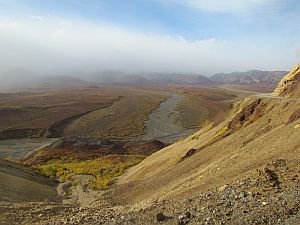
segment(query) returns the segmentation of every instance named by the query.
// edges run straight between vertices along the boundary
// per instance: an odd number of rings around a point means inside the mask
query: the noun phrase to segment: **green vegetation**
[[[145,158],[144,156],[128,155],[108,155],[96,159],[90,160],[81,161],[77,160],[62,160],[50,161],[43,165],[35,165],[34,168],[37,168],[43,175],[48,177],[52,179],[57,179],[61,182],[65,182],[67,180],[72,180],[73,175],[92,175],[94,178],[90,184],[92,188],[103,189],[109,188],[113,183],[114,179],[118,176],[122,175],[126,169],[141,162]]]

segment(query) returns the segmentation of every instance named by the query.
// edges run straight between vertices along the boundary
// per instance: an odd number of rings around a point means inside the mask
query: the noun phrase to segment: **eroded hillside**
[[[300,101],[287,99],[258,98],[254,96],[245,99],[237,106],[236,111],[231,117],[216,127],[212,128],[208,126],[187,139],[170,146],[152,155],[136,166],[130,169],[127,174],[120,179],[119,184],[114,190],[119,202],[135,202],[146,199],[161,198],[172,198],[187,195],[196,191],[203,191],[229,183],[244,176],[253,174],[258,169],[273,160],[280,159],[286,159],[290,161],[294,167],[300,163],[299,149],[300,143],[299,135],[300,127],[299,116],[295,116],[295,112],[298,112],[300,107]],[[180,160],[192,149],[196,150],[192,155],[184,160]]]

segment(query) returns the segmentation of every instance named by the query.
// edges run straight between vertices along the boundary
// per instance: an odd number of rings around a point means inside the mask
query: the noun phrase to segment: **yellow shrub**
[[[84,175],[92,175],[96,178],[91,182],[91,187],[104,189],[108,188],[113,184],[113,180],[118,176],[122,175],[126,169],[138,163],[145,158],[142,156],[126,156],[112,155],[108,155],[95,159],[91,160],[79,161],[75,161],[69,160],[68,162],[58,163],[50,163],[45,165],[41,165],[37,166],[41,173],[46,176],[52,179],[56,179],[60,182],[64,182],[71,179],[75,175],[83,174]]]

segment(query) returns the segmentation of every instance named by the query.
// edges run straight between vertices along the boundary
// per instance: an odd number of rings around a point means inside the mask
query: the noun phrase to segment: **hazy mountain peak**
[[[267,71],[253,70],[249,70],[245,72],[219,73],[212,76],[211,80],[216,82],[228,84],[243,85],[263,84],[268,85],[277,85],[278,83],[287,72],[288,71]]]

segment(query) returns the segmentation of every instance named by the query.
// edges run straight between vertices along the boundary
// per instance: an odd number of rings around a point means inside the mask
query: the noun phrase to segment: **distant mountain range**
[[[128,74],[113,72],[102,72],[94,75],[92,77],[86,78],[97,83],[116,85],[114,84],[123,85],[161,85],[176,84],[205,85],[209,85],[214,83],[208,78],[204,76],[196,74],[174,73],[150,73],[132,74]]]
[[[245,85],[252,85],[256,84],[267,85],[272,85],[276,86],[283,77],[285,75],[289,72],[287,71],[268,71],[252,70],[248,70],[250,71],[242,72],[224,73],[220,73],[216,74],[211,77],[210,76],[211,81],[224,84]]]
[[[8,74],[5,80],[1,81],[0,86],[1,89],[14,87],[12,88],[64,88],[87,87],[91,87],[99,85],[179,85],[218,85],[222,84],[239,85],[261,85],[274,87],[277,85],[284,75],[288,73],[287,71],[268,71],[250,70],[245,72],[221,73],[216,74],[210,77],[206,77],[198,74],[182,73],[151,73],[129,74],[114,71],[80,75],[80,73],[76,73],[75,75],[49,76],[43,76],[33,75],[28,72],[23,72]]]
[[[245,72],[221,73],[216,74],[210,77],[206,77],[202,75],[197,74],[183,73],[151,73],[131,74],[131,75],[114,72],[100,73],[93,76],[90,80],[98,83],[111,84],[141,85],[155,85],[162,84],[160,85],[174,84],[181,85],[179,84],[188,85],[208,85],[221,84],[244,85],[267,85],[275,87],[283,77],[289,71],[270,71],[250,70]]]
[[[76,77],[70,76],[40,76],[29,74],[22,75],[24,74],[22,73],[16,73],[18,74],[12,73],[14,74],[8,74],[5,78],[5,80],[1,80],[0,85],[0,90],[4,90],[24,88],[68,88],[89,87],[94,86],[96,85],[92,82],[87,81]]]
[[[193,85],[191,84],[198,85],[210,85],[214,83],[208,78],[204,76],[196,74],[174,73],[165,74],[161,73],[151,73],[149,74],[145,74],[144,76],[149,80],[150,80],[155,83],[162,84],[188,84]]]

